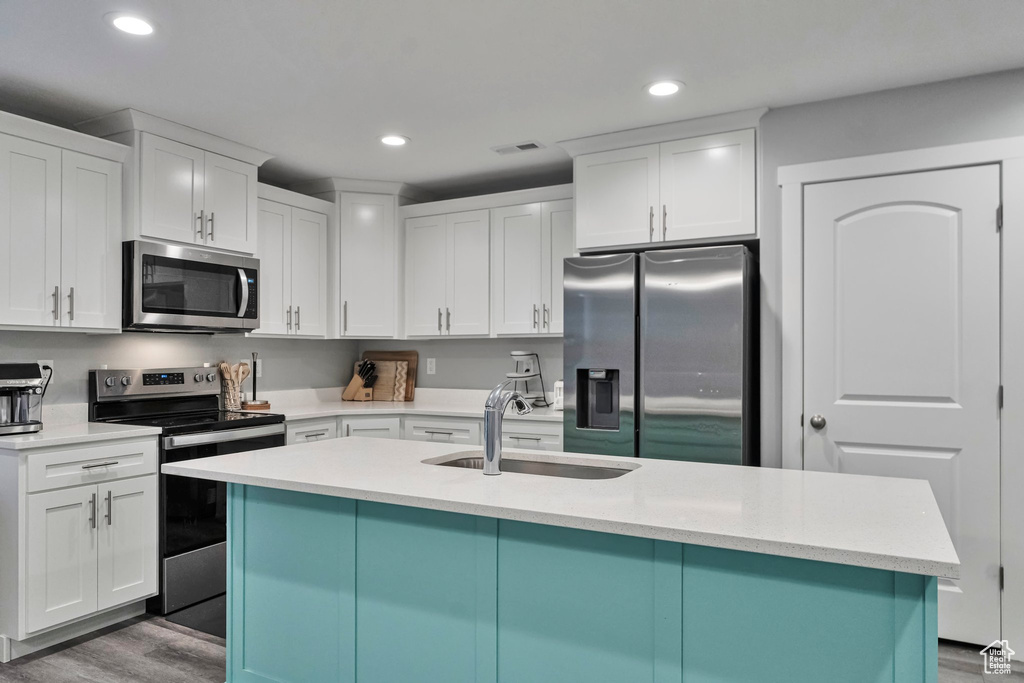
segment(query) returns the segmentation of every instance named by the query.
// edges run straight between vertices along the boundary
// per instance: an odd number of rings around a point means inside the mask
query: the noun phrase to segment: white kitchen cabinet
[[[403,439],[443,443],[474,445],[481,445],[482,421],[469,419],[422,417],[405,417],[403,428]]]
[[[489,214],[485,209],[444,215],[413,218],[406,220],[406,331],[409,336],[481,336],[489,333]]]
[[[562,424],[557,422],[533,421],[514,419],[504,419],[502,427],[502,447],[538,450],[562,451]]]
[[[390,417],[342,417],[340,422],[341,426],[341,433],[344,437],[357,436],[377,438],[400,439],[401,435],[400,418],[396,416]]]
[[[274,201],[259,198],[259,231],[257,255],[261,262],[260,277],[260,328],[252,334],[292,335],[324,338],[327,332],[327,215]]]
[[[396,330],[398,262],[396,232],[395,197],[391,195],[344,192],[340,193],[338,238],[340,251],[339,271],[340,309],[339,335],[343,337],[395,337]]]
[[[338,438],[338,425],[337,418],[331,418],[302,420],[294,422],[288,422],[286,426],[286,444],[290,445]]]
[[[255,251],[257,228],[257,166],[145,132],[141,136],[140,165],[140,219],[139,234],[144,237],[194,244],[249,254]]]
[[[681,243],[756,236],[755,131],[747,129],[632,148],[580,155],[575,158],[576,218],[576,247],[581,250],[653,243]]]
[[[492,209],[491,215],[492,248],[491,253],[491,284],[494,333],[498,335],[524,335],[542,333],[563,333],[562,279],[563,259],[572,255],[573,214],[572,199]]]
[[[157,591],[158,519],[157,511],[158,489],[157,476],[145,476],[113,481],[98,485],[98,512],[103,511],[96,523],[98,532],[97,547],[97,608],[101,610],[147,597]]]
[[[0,134],[0,241],[9,247],[0,252],[0,267],[7,273],[0,281],[0,326],[71,327],[95,330],[120,330],[121,318],[120,274],[122,163],[20,138]]]

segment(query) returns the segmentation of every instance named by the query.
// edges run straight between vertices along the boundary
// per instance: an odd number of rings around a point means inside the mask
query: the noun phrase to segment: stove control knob
[[[105,386],[109,387],[113,387],[115,384],[115,378],[113,377],[107,377],[104,382]]]
[[[216,378],[216,374],[214,373],[210,373],[206,375],[206,376],[207,381],[214,382]]]
[[[123,376],[121,379],[121,384],[124,386],[128,386],[132,384],[132,378],[129,376]]]
[[[193,379],[197,382],[201,382],[205,379],[202,373],[196,373]]]

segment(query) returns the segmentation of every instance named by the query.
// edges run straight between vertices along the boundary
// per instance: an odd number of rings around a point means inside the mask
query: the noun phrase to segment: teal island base
[[[933,682],[937,680],[936,578],[918,575],[729,550],[235,484],[229,484],[228,682],[342,682],[641,682],[768,681]]]

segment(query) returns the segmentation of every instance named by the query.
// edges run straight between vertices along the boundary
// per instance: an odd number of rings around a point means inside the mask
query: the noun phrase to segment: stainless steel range
[[[284,415],[220,410],[220,379],[214,367],[96,370],[89,372],[90,421],[160,427],[160,464],[285,445]],[[160,594],[148,601],[149,612],[166,616],[168,620],[224,637],[226,629],[226,487],[223,483],[160,474],[159,546],[160,552]]]

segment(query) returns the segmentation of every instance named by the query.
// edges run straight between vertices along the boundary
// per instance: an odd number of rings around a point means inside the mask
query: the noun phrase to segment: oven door
[[[259,259],[217,253],[205,250],[139,241],[124,242],[124,327],[128,329],[178,329],[211,331],[246,331],[259,327],[258,301],[259,275]]]

